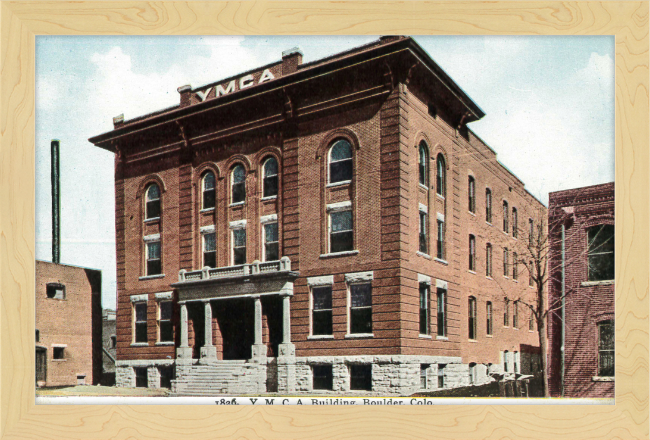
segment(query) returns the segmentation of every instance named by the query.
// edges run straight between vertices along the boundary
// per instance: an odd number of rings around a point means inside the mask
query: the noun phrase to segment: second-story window
[[[519,320],[519,301],[514,301],[513,308],[513,328],[518,328]]]
[[[246,173],[243,165],[239,164],[233,168],[231,179],[231,193],[232,191],[231,200],[232,204],[236,203],[240,203],[245,201],[246,193],[246,185],[245,181],[246,177]]]
[[[419,230],[419,250],[421,253],[428,254],[428,216],[426,211],[420,209],[419,214],[420,223]]]
[[[352,158],[352,149],[350,143],[344,139],[336,140],[329,151],[329,183],[347,182],[352,180],[353,163]]]
[[[214,208],[216,199],[215,190],[216,182],[214,173],[208,171],[203,175],[202,182],[202,209],[207,209]]]
[[[468,210],[473,213],[475,213],[476,204],[475,197],[475,180],[473,176],[469,176],[468,179]]]
[[[438,288],[437,291],[437,336],[446,337],[447,333],[447,321],[446,317],[447,307],[447,293],[446,289],[442,288]]]
[[[148,341],[147,334],[147,301],[139,301],[134,303],[133,304],[133,343],[145,343]]]
[[[513,252],[512,263],[512,276],[513,280],[517,280],[518,278],[518,254],[515,252]]]
[[[173,301],[159,301],[158,306],[158,317],[157,321],[158,327],[158,342],[173,342],[173,328],[172,319]]]
[[[444,221],[437,219],[437,242],[436,257],[441,260],[445,260],[445,228]]]
[[[512,236],[517,239],[518,233],[518,215],[517,210],[514,206],[512,209]]]
[[[509,216],[509,212],[508,203],[507,201],[503,201],[503,231],[506,233],[510,232],[509,231],[509,220],[508,222]]]
[[[486,246],[486,276],[491,277],[492,275],[492,246],[489,242]]]
[[[506,298],[504,298],[504,326],[509,326],[509,320],[510,322],[509,313],[509,300],[506,296]]]
[[[486,190],[486,201],[485,199],[486,207],[486,222],[488,223],[492,223],[492,196],[491,191],[488,187]]]
[[[438,154],[436,161],[437,166],[436,177],[436,192],[443,197],[445,197],[446,191],[446,166],[444,158],[442,154]]]
[[[426,143],[423,140],[419,145],[419,168],[418,166],[419,174],[419,183],[424,186],[428,186],[428,152]]]
[[[486,304],[486,334],[488,335],[492,335],[493,330],[492,313],[492,302],[488,301]]]
[[[372,288],[370,283],[361,283],[359,284],[353,284],[349,285],[350,302],[350,306],[349,315],[350,313],[349,330],[350,334],[368,334],[372,333]]]
[[[150,220],[148,219],[160,218],[161,208],[160,191],[159,187],[156,183],[152,183],[147,187],[146,194],[146,212],[145,219]]]
[[[476,261],[475,240],[475,236],[470,234],[469,239],[469,270],[471,271],[475,271],[476,269]]]
[[[274,222],[275,223],[268,223],[264,225],[264,261],[274,261],[279,260],[279,249],[278,228],[278,224]]]
[[[419,283],[420,305],[419,328],[419,333],[422,335],[429,335],[429,285],[426,283]]]
[[[240,228],[238,229],[232,229],[232,253],[233,265],[241,265],[246,263],[246,228]]]
[[[263,197],[268,197],[277,196],[278,192],[278,162],[274,157],[270,157],[265,160],[263,167],[264,174],[263,181]]]
[[[203,266],[214,268],[216,267],[216,232],[209,233],[203,234]]]
[[[503,253],[503,274],[506,278],[509,274],[509,270],[508,272],[509,266],[509,255],[508,248],[504,248]]]
[[[312,288],[312,300],[313,304],[312,311],[312,335],[317,336],[332,335],[332,286],[320,286]]]
[[[594,227],[589,228],[587,232],[588,240],[588,281],[614,280],[614,225],[599,225]]]
[[[349,208],[348,210],[334,211],[330,212],[329,216],[330,222],[330,253],[344,252],[353,250],[353,229],[352,212]]]
[[[162,273],[161,269],[161,244],[159,240],[155,241],[148,241],[146,244],[146,249],[147,275],[158,275]]]
[[[533,219],[529,219],[529,248],[531,248],[532,250],[534,243],[534,224]]]

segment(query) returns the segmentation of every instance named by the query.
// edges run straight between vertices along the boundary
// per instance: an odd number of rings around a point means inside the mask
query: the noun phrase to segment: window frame
[[[477,299],[473,296],[468,297],[468,340],[478,340],[477,333]]]
[[[237,163],[232,166],[230,174],[230,205],[237,205],[246,203],[246,180],[247,174],[246,169],[242,163]],[[243,179],[240,183],[235,181],[235,171],[240,168],[244,171]],[[241,193],[241,200],[235,200],[235,193],[236,185],[241,185],[242,188]]]
[[[66,294],[66,286],[61,283],[46,283],[46,295],[47,299],[65,300],[67,295]],[[54,291],[54,295],[50,296],[50,291]]]
[[[348,328],[347,335],[373,335],[373,329],[372,296],[372,281],[361,281],[359,282],[351,282],[347,283],[348,303]],[[359,286],[364,286],[366,284],[370,290],[370,304],[362,306],[353,306],[353,291]],[[352,312],[369,309],[369,320],[365,326],[369,327],[368,331],[359,332],[353,331],[353,327],[355,324]]]
[[[215,229],[210,231],[204,232],[200,235],[202,235],[202,267],[206,267],[215,268],[217,267],[217,252],[216,233]],[[207,251],[207,237],[211,235],[214,236],[214,250]],[[206,261],[206,254],[210,254],[214,254],[213,259],[214,257],[214,266],[208,265]]]
[[[418,246],[419,252],[429,255],[429,249],[428,218],[428,214],[426,210],[420,209],[419,212],[419,239]]]
[[[492,243],[487,243],[486,246],[486,277],[492,277],[493,272],[492,271],[492,252],[493,248],[491,244]]]
[[[512,207],[512,237],[517,239],[518,235],[518,212],[516,207]]]
[[[206,170],[203,174],[201,178],[201,191],[202,195],[201,200],[201,210],[206,210],[215,209],[216,205],[216,178],[215,174],[210,170]],[[213,188],[206,188],[206,179],[210,176],[212,176],[213,182]],[[212,197],[212,206],[206,206],[206,197],[209,200],[210,193]]]
[[[429,155],[428,146],[423,139],[418,146],[418,170],[419,184],[424,187],[428,190],[429,178]]]
[[[503,247],[503,276],[508,278],[509,274],[509,251],[507,247]]]
[[[231,265],[236,266],[246,264],[248,256],[247,253],[247,234],[245,226],[239,226],[241,227],[231,228],[231,247]],[[244,241],[243,246],[236,246],[236,233],[239,233],[243,231]],[[243,262],[237,263],[236,260],[236,249],[244,249],[243,256]]]
[[[470,233],[469,238],[469,270],[473,272],[476,272],[476,239],[474,235]]]
[[[173,343],[174,341],[173,309],[174,304],[173,300],[169,299],[162,299],[157,301],[157,314],[156,318],[157,330],[157,343]],[[162,333],[161,329],[163,324],[168,324],[171,328],[171,338],[168,340],[162,340]],[[171,309],[170,316],[167,320],[162,318],[162,303],[170,304]]]
[[[614,319],[608,319],[606,320],[600,321],[596,324],[597,354],[597,377],[615,377],[615,330]],[[611,338],[612,344],[611,348],[607,347],[603,347],[602,338],[602,333],[601,328],[605,326],[611,326],[612,337]],[[611,367],[604,367],[602,362],[604,353],[611,357]],[[611,368],[611,375],[609,369],[609,368]]]
[[[311,366],[312,374],[312,390],[324,390],[329,391],[333,390],[333,364],[314,364]],[[320,380],[318,388],[316,385],[317,383],[316,379],[317,377],[317,369],[322,369],[327,372],[323,375],[318,375],[318,377],[324,377],[324,381],[325,383],[324,387],[320,387]]]
[[[138,300],[132,302],[132,344],[148,344],[148,301],[144,300]],[[144,306],[145,315],[145,319],[141,321],[138,321],[137,310],[139,306]],[[140,334],[138,329],[139,325],[144,328],[144,340],[142,341],[138,340],[138,335]]]
[[[490,188],[486,188],[486,223],[491,224],[492,224],[492,193]]]
[[[587,254],[586,259],[587,265],[587,276],[586,278],[588,282],[613,281],[615,278],[615,225],[607,223],[603,223],[587,227],[586,229],[587,247]],[[592,274],[592,258],[596,257],[601,258],[608,255],[611,255],[611,268],[613,272],[610,277],[600,278],[596,278]],[[602,233],[606,229],[611,229],[612,233],[611,236],[597,246],[601,247],[611,240],[611,250],[595,252],[592,248],[598,235]],[[591,232],[597,229],[599,229],[593,239],[590,238]]]
[[[144,241],[145,247],[145,276],[157,276],[163,274],[162,255],[162,241],[159,236],[157,239],[146,239],[146,236]],[[150,246],[158,244],[159,254],[159,258],[150,258],[150,252],[151,254]],[[151,273],[150,264],[156,262],[157,260],[159,267],[157,273]]]
[[[277,221],[272,221],[262,224],[262,235],[263,249],[263,253],[262,257],[264,262],[271,261],[278,261],[280,258],[280,249],[279,245],[280,241],[279,236],[279,226]],[[277,241],[267,241],[267,233],[266,231],[267,227],[271,227],[274,226],[276,230],[275,233]],[[268,256],[269,250],[267,247],[271,245],[275,245],[276,249],[277,259],[269,259]]]
[[[472,175],[468,175],[468,211],[475,214],[476,210],[476,180]]]
[[[510,214],[508,202],[505,200],[503,200],[503,232],[507,234],[509,233],[509,216]]]
[[[509,327],[510,325],[510,310],[509,312],[510,307],[509,302],[510,304],[510,300],[506,297],[505,299],[504,297],[504,315],[503,326],[505,327]]]
[[[333,209],[328,209],[327,215],[328,229],[327,233],[328,241],[327,245],[328,253],[333,253],[350,252],[355,250],[355,236],[354,227],[355,225],[352,207],[351,204],[344,207]],[[345,230],[333,232],[333,221],[332,216],[341,214],[344,213],[349,213],[351,225],[351,228]],[[332,234],[351,234],[349,249],[339,250],[334,250],[332,246]]]
[[[151,182],[146,185],[145,190],[145,221],[151,221],[160,219],[162,215],[162,194],[160,186],[157,182]],[[158,188],[158,198],[150,198],[150,192],[154,187]],[[152,207],[157,205],[157,215],[150,215],[150,202]]]
[[[278,196],[279,190],[279,176],[280,172],[279,167],[279,161],[275,157],[271,155],[272,156],[266,156],[262,163],[262,199],[270,199]],[[275,179],[275,193],[267,195],[267,182],[271,181],[271,179]],[[276,174],[267,174],[267,164],[271,161],[275,161],[276,167]]]
[[[419,334],[423,336],[430,336],[430,313],[429,309],[430,295],[430,287],[429,283],[423,282],[419,282]]]
[[[486,304],[486,335],[491,336],[493,335],[493,305],[491,301],[487,301]]]
[[[338,138],[333,140],[330,144],[328,148],[327,159],[327,185],[342,185],[351,183],[354,178],[354,152],[353,143],[349,140],[345,138]],[[339,164],[348,161],[350,162],[350,174],[349,179],[344,179],[332,181],[332,164]],[[332,153],[337,143],[342,141],[348,144],[350,151],[350,157],[333,161],[332,158]]]
[[[446,257],[445,234],[445,221],[438,218],[437,221],[437,229],[436,252],[436,258],[443,261],[446,261]]]
[[[446,338],[447,336],[447,302],[448,304],[447,295],[447,289],[443,287],[437,287],[436,296],[436,331],[437,337]]]
[[[518,329],[519,327],[519,300],[515,300],[513,303],[512,329]]]
[[[512,257],[512,279],[516,281],[517,279],[518,281],[518,264],[517,262],[518,258],[518,254],[517,252],[513,252]]]
[[[436,194],[444,198],[446,197],[446,161],[443,154],[439,153],[436,158]]]
[[[320,337],[327,336],[333,336],[333,286],[330,284],[323,284],[321,285],[316,285],[310,286],[310,336]],[[319,290],[321,289],[329,289],[329,301],[330,309],[315,309],[315,290]],[[328,325],[329,329],[329,333],[315,333],[315,321],[316,323],[315,315],[316,313],[329,314],[329,321]]]

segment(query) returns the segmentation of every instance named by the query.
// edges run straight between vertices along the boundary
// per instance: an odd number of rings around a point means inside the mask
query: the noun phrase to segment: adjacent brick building
[[[282,60],[199,88],[179,87],[180,105],[127,121],[121,116],[114,118],[114,130],[90,139],[94,145],[116,153],[115,168],[118,298],[117,311],[117,386],[170,386],[178,394],[240,393],[265,391],[406,394],[422,389],[445,388],[490,381],[489,372],[527,373],[538,368],[538,338],[524,303],[534,295],[524,266],[518,263],[526,248],[530,220],[546,217],[546,208],[526,191],[523,183],[498,162],[495,153],[466,126],[484,114],[411,37],[384,37],[373,43],[304,65],[299,49],[283,52]]]
[[[38,386],[56,386],[99,383],[102,374],[101,279],[101,271],[92,269],[37,260],[36,265],[35,319],[36,359],[36,382]]]
[[[564,225],[565,334],[564,385],[562,378],[562,328],[561,309],[556,312],[550,321],[549,336],[549,385],[552,396],[577,397],[614,397],[614,360],[615,356],[614,345],[615,287],[614,282],[614,201],[615,185],[611,183],[549,193],[549,236],[551,247],[549,266],[550,279],[549,288],[549,303],[561,305],[562,293],[562,225]]]

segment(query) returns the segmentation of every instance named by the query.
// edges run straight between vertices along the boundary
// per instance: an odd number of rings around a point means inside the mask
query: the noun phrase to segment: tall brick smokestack
[[[59,264],[60,262],[60,178],[59,155],[59,140],[55,139],[51,141],[51,180],[52,202],[52,262]]]

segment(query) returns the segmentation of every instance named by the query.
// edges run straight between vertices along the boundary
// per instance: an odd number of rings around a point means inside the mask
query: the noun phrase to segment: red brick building
[[[35,319],[36,365],[36,382],[38,386],[55,386],[99,383],[102,371],[101,271],[92,269],[37,260],[36,265]]]
[[[560,305],[563,295],[565,299],[565,317],[563,325],[561,308],[550,320],[549,337],[549,385],[552,396],[577,397],[614,397],[614,339],[615,288],[614,281],[614,182],[610,183],[549,193],[549,236],[551,247],[549,266],[550,279],[549,288],[549,304],[556,302]],[[564,225],[564,277],[562,275],[562,225]],[[563,330],[565,353],[563,361],[561,346]],[[562,282],[564,278],[564,296],[562,292]]]
[[[532,371],[540,345],[522,301],[534,293],[523,265],[514,263],[525,252],[530,220],[546,214],[545,207],[526,191],[523,183],[498,162],[495,153],[466,126],[484,114],[411,37],[384,37],[373,43],[304,65],[298,48],[283,53],[282,60],[199,88],[179,87],[180,105],[134,119],[114,118],[114,130],[90,139],[95,145],[116,153],[115,172],[118,300],[117,309],[117,384],[121,386],[171,386],[179,394],[262,392],[369,392],[402,394],[492,380],[488,373]]]

